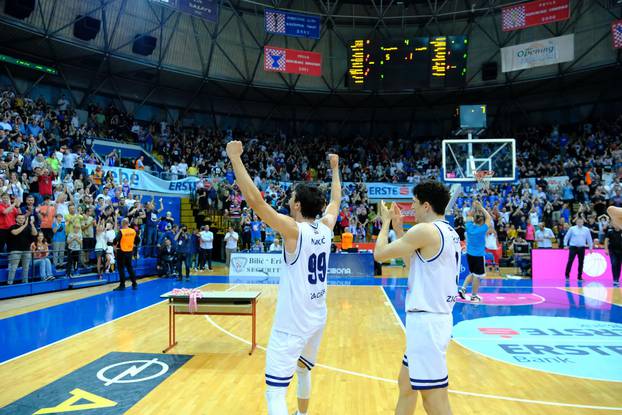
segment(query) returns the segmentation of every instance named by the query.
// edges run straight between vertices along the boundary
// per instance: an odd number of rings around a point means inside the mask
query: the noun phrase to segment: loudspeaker
[[[485,81],[496,80],[497,78],[498,70],[498,66],[496,62],[487,62],[489,63],[484,63],[482,66],[482,80]]]
[[[88,16],[78,15],[74,24],[73,35],[77,38],[88,41],[94,39],[99,32],[101,25],[101,20]]]
[[[157,38],[147,35],[136,35],[135,38],[132,49],[133,53],[145,56],[151,55],[156,46]]]
[[[4,12],[6,14],[19,19],[24,19],[30,16],[30,14],[34,11],[35,5],[35,0],[6,0],[5,5]]]

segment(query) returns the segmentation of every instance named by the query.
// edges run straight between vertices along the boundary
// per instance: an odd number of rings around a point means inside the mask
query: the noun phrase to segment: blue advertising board
[[[265,29],[267,33],[278,34],[295,37],[300,37],[318,39],[320,38],[320,17],[318,16],[289,12],[272,9],[265,9],[264,16]]]
[[[328,277],[344,277],[374,277],[374,261],[372,253],[342,253],[332,253],[329,258]]]

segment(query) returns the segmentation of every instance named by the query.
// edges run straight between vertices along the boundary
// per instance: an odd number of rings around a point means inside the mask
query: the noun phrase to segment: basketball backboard
[[[474,175],[475,171],[487,170],[494,171],[494,175],[489,181],[494,182],[516,181],[516,144],[514,139],[507,138],[499,139],[450,139],[442,141],[442,176],[444,181],[449,182],[469,183],[476,181]]]

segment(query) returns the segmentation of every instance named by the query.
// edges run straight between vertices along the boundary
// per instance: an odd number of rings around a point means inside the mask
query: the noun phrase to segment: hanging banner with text
[[[545,39],[503,48],[501,49],[502,61],[502,72],[508,72],[567,62],[574,60],[574,34]]]
[[[316,76],[321,76],[322,72],[321,61],[322,61],[320,53],[289,49],[280,48],[271,46],[264,46],[264,69],[267,71]]]
[[[267,33],[278,34],[295,37],[300,37],[318,39],[320,38],[320,17],[316,16],[282,11],[271,9],[265,9],[264,16],[265,29]]]
[[[622,48],[622,20],[618,20],[613,22],[611,28],[612,32],[613,46],[615,48]]]
[[[534,1],[504,8],[502,10],[502,25],[503,31],[510,31],[566,20],[570,17],[570,9],[569,0],[547,0],[545,1]]]
[[[217,0],[151,0],[157,3],[180,10],[180,11],[206,20],[214,23],[218,21],[219,7]]]

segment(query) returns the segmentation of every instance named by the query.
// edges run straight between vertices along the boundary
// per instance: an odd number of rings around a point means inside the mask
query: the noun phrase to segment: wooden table
[[[175,334],[175,316],[179,314],[186,315],[227,315],[252,316],[252,339],[250,355],[252,354],[256,346],[256,305],[261,292],[257,291],[202,291],[202,298],[197,298],[197,311],[193,313],[189,313],[189,295],[174,295],[169,292],[161,295],[161,298],[168,299],[169,305],[169,346],[163,350],[164,354],[177,345]]]

